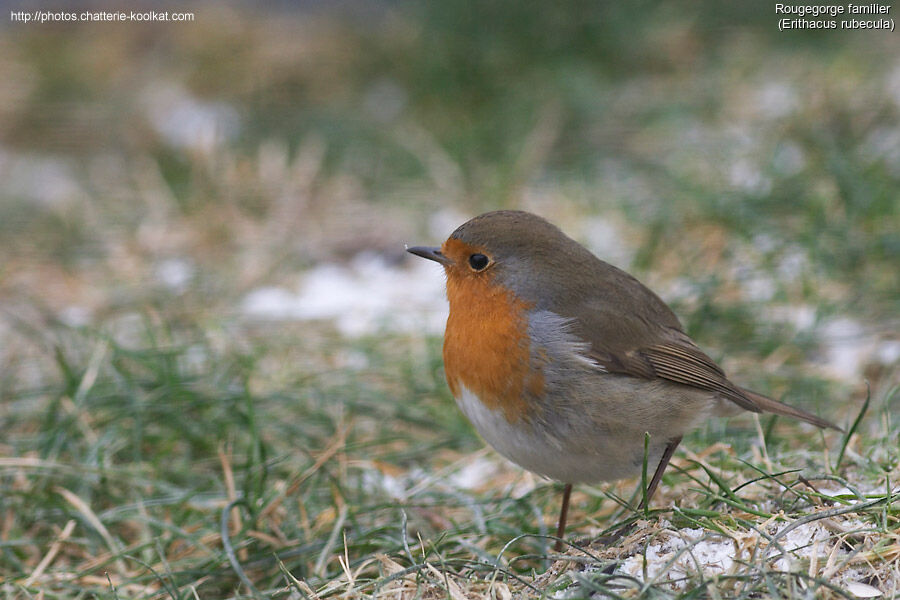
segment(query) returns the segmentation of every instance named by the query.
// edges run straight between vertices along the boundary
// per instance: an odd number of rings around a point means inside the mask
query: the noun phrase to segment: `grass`
[[[746,427],[706,449],[703,431],[687,441],[652,510],[648,515],[633,512],[621,494],[631,494],[634,483],[575,488],[570,558],[576,569],[548,568],[557,486],[530,480],[478,448],[441,384],[436,344],[414,349],[408,341],[392,340],[397,355],[386,355],[380,342],[364,350],[370,365],[358,371],[295,367],[304,352],[302,331],[267,331],[264,344],[238,352],[217,353],[210,339],[185,339],[147,324],[136,350],[89,332],[57,331],[55,362],[61,385],[20,396],[6,407],[8,457],[3,460],[3,544],[4,584],[11,595],[42,592],[60,598],[89,591],[101,597],[204,597],[305,595],[437,594],[505,592],[532,597],[564,588],[577,595],[595,589],[612,596],[678,595],[664,576],[655,581],[602,572],[609,561],[626,558],[662,536],[690,528],[756,545],[756,556],[714,584],[744,598],[764,584],[785,598],[806,587],[818,595],[830,589],[825,558],[816,571],[801,557],[796,571],[780,572],[770,567],[777,557],[766,553],[790,527],[824,520],[838,529],[819,544],[841,552],[831,571],[863,565],[876,585],[895,577],[898,555],[896,491],[888,495],[898,469],[897,431],[883,397],[881,411],[855,423],[847,435],[813,436],[797,447],[797,426],[775,423],[761,444]],[[452,474],[477,461],[486,462],[497,476],[479,481],[475,490],[453,484]],[[590,537],[634,519],[639,527],[621,543],[606,547]],[[684,574],[691,586],[712,585],[703,575]],[[848,488],[836,497],[819,489]],[[294,381],[271,386],[286,376]]]
[[[364,13],[253,14],[234,8],[204,8],[189,35],[174,27],[11,27],[0,56],[9,101],[0,113],[4,153],[0,161],[0,516],[0,594],[13,598],[587,597],[855,597],[873,587],[887,597],[900,595],[898,362],[872,351],[898,341],[900,234],[895,39],[877,35],[779,35],[770,14],[750,7],[619,5],[513,11],[505,2],[489,2],[478,16],[462,3],[444,1]],[[564,229],[666,295],[689,331],[740,383],[817,411],[847,427],[848,433],[822,432],[769,416],[710,422],[686,438],[647,513],[635,513],[642,489],[637,480],[575,488],[566,553],[551,552],[560,489],[510,466],[482,445],[455,406],[443,380],[439,336],[387,331],[346,339],[327,322],[258,322],[239,311],[246,293],[265,285],[296,286],[306,269],[372,251],[401,262],[403,242],[435,243],[463,218],[496,207],[519,207],[551,215]],[[186,141],[153,119],[193,114],[174,129],[195,133]],[[597,540],[629,522],[636,526],[613,545]],[[732,564],[715,566],[727,546]]]

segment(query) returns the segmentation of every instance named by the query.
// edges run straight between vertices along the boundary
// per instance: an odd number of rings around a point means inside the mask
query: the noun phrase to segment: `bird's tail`
[[[821,428],[829,428],[844,432],[842,428],[828,421],[810,413],[746,389],[741,388],[741,391],[753,401],[762,411],[795,418],[802,420]]]

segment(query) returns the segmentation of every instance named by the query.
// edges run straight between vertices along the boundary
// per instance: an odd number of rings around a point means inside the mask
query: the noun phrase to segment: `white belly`
[[[490,410],[466,386],[460,386],[460,397],[456,398],[457,404],[483,438],[502,455],[523,468],[543,476],[567,483],[587,483],[601,481],[609,481],[637,474],[643,461],[643,435],[602,435],[599,431],[588,439],[573,440],[569,435],[562,439],[544,429],[533,426],[525,422],[509,423],[501,410]],[[650,470],[654,469],[659,453],[655,450],[650,457]]]

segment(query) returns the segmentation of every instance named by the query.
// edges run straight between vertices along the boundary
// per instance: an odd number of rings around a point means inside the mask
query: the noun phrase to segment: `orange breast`
[[[455,397],[460,397],[460,385],[464,386],[492,410],[502,410],[507,421],[514,422],[529,419],[529,399],[543,394],[544,379],[540,371],[531,372],[526,312],[530,306],[497,284],[493,284],[488,274],[466,275],[448,274],[447,291],[450,308],[443,349],[446,376],[451,390]]]

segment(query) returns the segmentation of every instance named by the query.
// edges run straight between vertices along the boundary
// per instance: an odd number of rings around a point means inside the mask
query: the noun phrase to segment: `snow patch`
[[[72,165],[60,158],[31,155],[21,155],[8,152],[0,148],[0,183],[4,196],[12,198],[18,197],[43,207],[55,207],[62,206],[82,198],[81,189],[75,177]]]
[[[384,331],[408,333],[419,332],[438,334],[442,332],[449,311],[444,295],[443,271],[436,263],[424,260],[416,260],[401,266],[389,264],[380,256],[367,252],[356,256],[349,265],[325,264],[314,268],[307,273],[298,290],[292,291],[277,287],[258,288],[247,295],[242,304],[242,310],[247,316],[271,320],[333,320],[338,330],[347,337],[358,337]]]
[[[458,210],[448,207],[437,210],[431,217],[428,224],[429,232],[433,239],[440,240],[445,240],[463,223],[471,217]]]
[[[175,292],[183,292],[194,275],[194,267],[190,262],[184,259],[176,258],[164,260],[157,264],[155,270],[155,276],[164,286]]]
[[[602,259],[623,268],[627,268],[632,262],[634,258],[634,250],[631,244],[626,241],[621,234],[621,227],[617,223],[606,218],[593,217],[585,220],[583,226],[583,234],[587,247],[596,255]]]
[[[878,360],[881,364],[889,366],[900,361],[900,340],[889,340],[881,343],[878,347],[876,354]]]
[[[816,307],[806,304],[799,304],[797,305],[778,305],[766,307],[764,313],[767,319],[774,321],[791,325],[795,331],[804,331],[809,329],[815,325],[817,317],[817,311]]]
[[[800,102],[797,92],[793,86],[784,82],[773,81],[762,85],[756,95],[756,100],[755,104],[758,108],[759,113],[773,119],[785,117],[789,116],[799,108]]]
[[[731,164],[729,171],[729,181],[734,188],[757,197],[764,196],[770,192],[772,187],[772,182],[750,159],[744,158],[740,158]]]
[[[468,490],[476,490],[482,487],[495,477],[500,469],[500,467],[496,460],[492,460],[484,456],[482,456],[470,462],[449,477],[449,482],[451,486]]]
[[[684,589],[687,584],[686,577],[690,574],[700,572],[706,575],[725,574],[734,566],[735,552],[735,545],[732,540],[697,529],[686,528],[675,532],[663,541],[648,546],[645,553],[629,557],[619,566],[618,571],[642,581],[651,581],[662,578],[671,581],[676,588]]]
[[[874,340],[867,336],[861,324],[854,320],[842,317],[826,322],[821,329],[821,339],[825,349],[825,368],[835,376],[839,378],[850,380],[858,377],[868,357],[872,354],[874,347]]]
[[[157,83],[157,87],[146,92],[142,101],[144,113],[150,124],[165,142],[174,147],[208,152],[219,146],[223,142],[233,139],[239,131],[240,123],[237,110],[224,102],[203,101],[194,97],[185,89],[178,85],[161,85]]]
[[[666,582],[675,589],[684,589],[690,584],[689,577],[698,573],[705,579],[728,574],[743,562],[752,560],[752,553],[763,551],[773,569],[786,572],[805,569],[814,554],[820,566],[824,568],[840,534],[829,530],[823,522],[812,522],[798,526],[776,540],[777,544],[769,544],[767,538],[752,532],[734,539],[699,529],[672,530],[670,523],[663,521],[664,534],[640,552],[628,557],[617,566],[617,573],[634,578],[643,583]],[[835,584],[844,586],[853,593],[855,589],[865,591],[856,585],[862,577],[850,568],[832,576]],[[861,520],[852,519],[840,523],[839,527],[845,533],[870,530]],[[880,590],[864,584],[869,588],[868,592],[874,594]],[[839,557],[846,554],[847,550],[839,550]]]
[[[77,305],[68,305],[59,311],[57,316],[62,323],[69,327],[75,328],[87,326],[91,324],[93,315],[89,309],[83,306]]]

